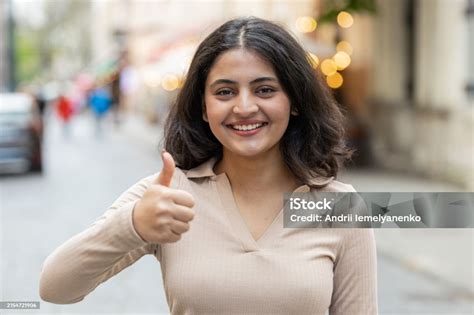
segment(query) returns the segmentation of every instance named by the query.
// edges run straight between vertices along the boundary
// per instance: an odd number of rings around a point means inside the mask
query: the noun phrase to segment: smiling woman
[[[147,254],[152,254],[160,261],[167,301],[172,314],[324,314],[377,314],[376,261],[374,236],[371,229],[283,229],[283,193],[288,192],[325,192],[354,191],[352,186],[335,180],[340,165],[350,154],[343,141],[343,117],[331,95],[314,72],[307,54],[290,34],[277,24],[257,18],[245,18],[228,21],[211,34],[198,46],[185,82],[166,121],[162,170],[134,185],[115,201],[105,214],[88,229],[69,240],[47,258],[41,275],[40,292],[43,299],[56,303],[73,303],[81,300],[97,286]]]
[[[241,104],[232,109],[236,115],[243,111],[243,117],[259,109],[264,115],[269,105],[280,108],[285,99],[292,115],[288,119],[288,128],[275,136],[280,136],[279,147],[286,165],[301,182],[305,182],[315,177],[335,177],[341,164],[350,156],[351,151],[345,147],[343,139],[344,134],[343,117],[334,99],[320,77],[311,66],[311,58],[291,35],[279,25],[259,19],[239,19],[227,22],[205,39],[199,46],[191,63],[187,78],[167,121],[165,141],[165,147],[174,157],[178,166],[187,169],[195,167],[215,156],[221,157],[226,147],[215,133],[217,130],[214,121],[195,120],[198,115],[206,119],[205,112],[215,108],[214,104],[231,106]],[[242,123],[252,124],[247,117]],[[269,124],[267,129],[274,128]]]
[[[205,106],[203,110],[203,119],[208,122],[213,134],[223,146],[224,155],[229,159],[233,156],[252,157],[267,155],[269,159],[281,158],[278,144],[287,128],[290,114],[290,101],[280,85],[271,65],[254,52],[241,48],[230,50],[220,55],[215,62],[207,78],[205,90]]]

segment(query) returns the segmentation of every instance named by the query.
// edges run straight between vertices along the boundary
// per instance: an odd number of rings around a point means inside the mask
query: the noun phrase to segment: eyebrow
[[[236,84],[239,82],[228,79],[219,79],[215,81],[210,85],[211,88],[216,85],[221,84]],[[278,82],[278,80],[276,78],[272,77],[261,77],[251,81],[250,84],[252,84],[259,83],[265,81],[269,81]]]

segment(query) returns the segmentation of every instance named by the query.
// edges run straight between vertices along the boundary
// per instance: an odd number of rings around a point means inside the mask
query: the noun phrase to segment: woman
[[[160,261],[167,300],[172,314],[322,314],[329,310],[330,314],[377,314],[375,246],[372,229],[283,229],[282,194],[286,192],[323,191],[354,191],[352,186],[334,180],[341,161],[349,155],[343,144],[342,116],[337,106],[320,80],[316,77],[305,52],[295,40],[281,26],[256,18],[230,20],[210,34],[198,47],[190,67],[187,78],[166,123],[162,171],[158,174],[144,179],[125,192],[93,226],[64,244],[47,258],[41,277],[40,291],[42,299],[55,303],[72,303],[80,301],[98,285],[133,263],[145,254],[153,254]]]

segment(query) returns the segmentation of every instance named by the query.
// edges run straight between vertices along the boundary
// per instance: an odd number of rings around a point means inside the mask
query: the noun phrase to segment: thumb
[[[156,178],[154,183],[157,184],[169,187],[170,186],[174,171],[175,171],[175,163],[173,158],[170,153],[164,151],[162,154],[163,167],[160,173],[157,178]]]

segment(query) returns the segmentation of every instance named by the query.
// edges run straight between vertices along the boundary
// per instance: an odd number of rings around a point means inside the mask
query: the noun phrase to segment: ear
[[[294,107],[292,107],[291,112],[290,111],[291,115],[296,116],[300,115],[299,114],[298,110]]]
[[[208,120],[206,108],[204,100],[202,102],[202,119],[206,122],[208,122]]]

